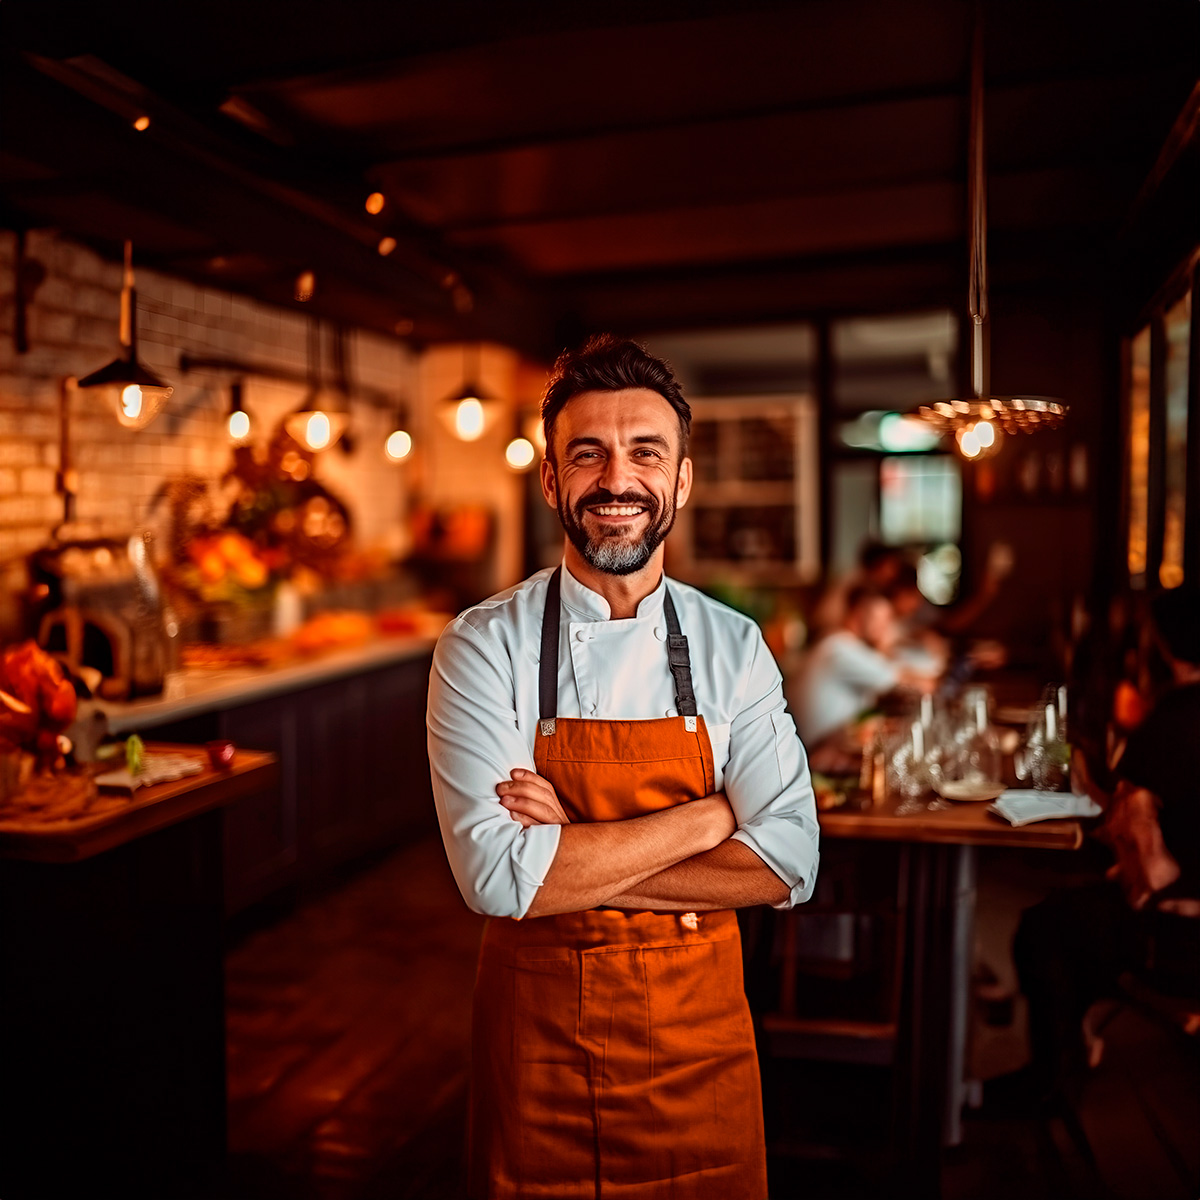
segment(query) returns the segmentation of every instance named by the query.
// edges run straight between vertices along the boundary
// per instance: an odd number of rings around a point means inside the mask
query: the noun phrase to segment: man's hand
[[[726,797],[719,793],[637,817],[620,820],[571,823],[563,816],[553,821],[562,825],[558,848],[544,880],[526,915],[532,917],[583,910],[607,903],[612,896],[631,892],[642,880],[725,842],[736,829],[736,819]],[[538,783],[522,789],[520,808],[546,813],[562,812],[555,795],[552,806],[546,792],[554,792],[545,781],[533,774]],[[518,821],[529,813],[510,810]],[[535,817],[531,823],[542,823]]]
[[[511,780],[501,782],[496,788],[502,806],[509,810],[511,816],[526,828],[535,825],[555,824],[566,825],[570,823],[552,785],[534,772],[518,768],[511,771]]]
[[[1179,876],[1180,868],[1164,844],[1158,818],[1158,801],[1152,792],[1123,782],[1119,788],[1102,830],[1102,837],[1112,845],[1117,861],[1106,874],[1120,883],[1131,906],[1136,910],[1142,909],[1154,894],[1173,883]]]

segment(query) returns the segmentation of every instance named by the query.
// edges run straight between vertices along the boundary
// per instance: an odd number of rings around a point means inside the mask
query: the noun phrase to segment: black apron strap
[[[549,579],[543,616],[539,670],[539,718],[544,721],[557,718],[558,662],[559,635],[561,615],[561,568],[556,568]],[[668,634],[668,661],[675,685],[676,710],[682,716],[696,716],[698,711],[693,686],[687,637],[683,635],[674,605],[668,588],[664,597],[664,613]]]
[[[687,636],[683,635],[669,589],[665,589],[664,610],[668,634],[668,657],[670,669],[675,683],[677,712],[681,716],[696,716],[698,712],[693,685]]]
[[[549,579],[543,616],[539,673],[539,716],[541,721],[556,718],[557,708],[559,636],[561,611],[560,599],[561,581],[561,567],[555,569]]]

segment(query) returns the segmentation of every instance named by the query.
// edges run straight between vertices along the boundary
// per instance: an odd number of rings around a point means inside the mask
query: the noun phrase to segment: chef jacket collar
[[[571,574],[564,560],[561,579],[561,597],[567,608],[587,621],[606,621],[611,619],[611,609],[606,599],[580,582]],[[665,572],[657,587],[640,602],[634,620],[658,617],[662,613],[666,591]]]

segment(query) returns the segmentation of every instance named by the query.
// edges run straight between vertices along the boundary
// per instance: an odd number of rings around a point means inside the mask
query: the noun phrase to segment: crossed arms
[[[786,902],[792,890],[752,849],[730,839],[738,824],[724,794],[708,796],[677,807],[631,819],[587,824],[570,824],[550,783],[530,770],[517,769],[496,788],[501,803],[523,827],[552,823],[561,826],[558,850],[526,915],[534,917],[601,906],[692,911]]]

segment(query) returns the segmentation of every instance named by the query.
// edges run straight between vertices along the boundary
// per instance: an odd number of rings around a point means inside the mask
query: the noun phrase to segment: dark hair
[[[872,602],[877,601],[891,602],[883,591],[868,584],[861,584],[850,588],[846,595],[845,606],[845,611],[847,615]]]
[[[542,399],[541,413],[548,454],[552,452],[554,426],[560,412],[573,397],[589,391],[615,392],[627,389],[646,389],[656,392],[664,398],[676,413],[679,422],[681,439],[681,457],[686,454],[691,422],[691,410],[668,364],[649,354],[639,343],[608,333],[590,336],[579,349],[563,351],[555,362]]]
[[[890,546],[878,541],[870,540],[863,544],[859,554],[859,561],[861,568],[868,571],[890,560],[902,560],[901,551],[896,547]]]
[[[1162,592],[1152,600],[1151,611],[1154,624],[1165,647],[1173,658],[1186,663],[1200,665],[1200,590],[1192,585]]]
[[[884,593],[890,600],[903,593],[919,589],[919,577],[917,569],[912,563],[905,561],[900,564],[896,576],[888,586],[884,589]]]

